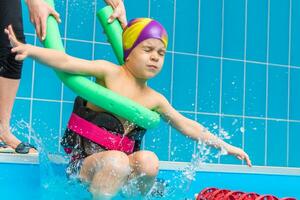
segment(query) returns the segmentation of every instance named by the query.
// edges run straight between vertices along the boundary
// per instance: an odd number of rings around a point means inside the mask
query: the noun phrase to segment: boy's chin
[[[156,76],[157,76],[158,73],[156,72],[152,72],[146,71],[148,72],[144,72],[136,76],[136,78],[146,80],[153,78]]]
[[[147,73],[144,78],[147,80],[155,77],[155,75],[156,77],[158,73]]]

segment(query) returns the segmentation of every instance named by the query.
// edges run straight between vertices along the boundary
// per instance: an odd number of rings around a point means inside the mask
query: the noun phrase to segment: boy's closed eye
[[[148,53],[152,52],[155,48],[154,47],[146,46],[142,48],[144,49],[143,50]],[[166,51],[165,49],[160,49],[156,52],[161,56],[164,56]]]
[[[158,51],[158,53],[160,56],[164,56],[166,52],[166,50],[162,49]]]
[[[153,51],[154,48],[149,46],[145,46],[144,48],[143,46],[143,50],[146,52],[150,52]]]

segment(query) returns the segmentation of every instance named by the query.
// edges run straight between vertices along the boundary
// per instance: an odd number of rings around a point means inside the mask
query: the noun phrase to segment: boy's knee
[[[150,151],[142,151],[135,154],[135,161],[134,166],[135,164],[135,169],[137,169],[138,173],[153,177],[157,175],[159,170],[159,160],[155,153],[154,153]]]
[[[111,169],[112,173],[116,173],[122,175],[129,175],[130,173],[130,169],[129,160],[128,156],[124,153],[119,151],[109,151],[102,159],[102,164],[103,168],[110,169]]]

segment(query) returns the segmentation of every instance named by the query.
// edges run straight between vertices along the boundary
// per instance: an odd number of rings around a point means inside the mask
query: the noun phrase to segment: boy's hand
[[[50,6],[45,2],[42,0],[26,0],[27,5],[30,13],[30,19],[31,23],[35,26],[36,33],[40,40],[44,40],[46,36],[46,25],[48,16],[51,15],[55,18],[58,23],[62,22],[61,21],[59,14]]]
[[[228,145],[225,149],[227,150],[228,154],[234,155],[235,156],[239,159],[241,160],[245,160],[248,166],[250,167],[252,166],[251,161],[247,153],[245,152],[240,148],[235,147],[231,145]]]
[[[108,5],[112,6],[113,10],[114,10],[111,16],[109,17],[108,22],[109,23],[113,22],[116,18],[120,21],[122,28],[126,28],[125,27],[127,24],[126,12],[125,7],[123,1],[124,0],[105,0],[105,1]]]
[[[4,30],[7,35],[8,35],[8,39],[9,39],[11,44],[13,48],[10,50],[14,53],[16,53],[15,59],[19,61],[21,61],[25,59],[28,55],[28,50],[27,45],[22,43],[18,41],[13,30],[12,26],[10,25]]]

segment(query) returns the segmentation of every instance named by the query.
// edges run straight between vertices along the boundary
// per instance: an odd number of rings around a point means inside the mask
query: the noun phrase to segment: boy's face
[[[139,44],[133,49],[129,55],[126,60],[126,64],[131,67],[129,67],[131,71],[137,78],[148,79],[153,77],[158,74],[161,70],[163,65],[166,51],[166,49],[162,41],[158,39],[156,39],[150,38],[145,40]]]

